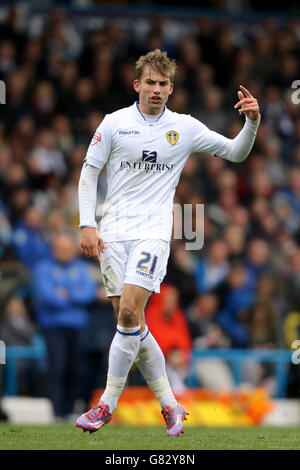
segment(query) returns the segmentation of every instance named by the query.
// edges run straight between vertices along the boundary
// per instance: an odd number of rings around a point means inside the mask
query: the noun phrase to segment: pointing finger
[[[252,97],[251,93],[246,88],[241,85],[240,86],[241,89],[247,97]]]

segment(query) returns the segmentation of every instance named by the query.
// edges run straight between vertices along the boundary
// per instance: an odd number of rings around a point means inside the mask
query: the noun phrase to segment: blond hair
[[[175,76],[176,70],[176,64],[175,60],[168,57],[166,52],[162,52],[159,48],[149,52],[145,55],[141,56],[137,61],[135,65],[137,79],[140,80],[142,76],[144,68],[149,65],[151,67],[156,70],[163,75],[169,77],[171,82],[173,82]]]

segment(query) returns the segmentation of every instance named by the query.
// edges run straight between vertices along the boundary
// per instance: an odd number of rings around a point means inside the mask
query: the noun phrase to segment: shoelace
[[[101,408],[98,406],[95,407],[87,413],[87,416],[91,422],[93,422],[100,419],[102,417],[108,418],[108,412],[107,407],[103,407]]]

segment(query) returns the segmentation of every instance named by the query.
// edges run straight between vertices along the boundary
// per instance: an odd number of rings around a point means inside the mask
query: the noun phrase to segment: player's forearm
[[[249,154],[253,146],[260,121],[260,115],[257,121],[250,120],[247,116],[244,126],[236,137],[230,141],[229,147],[229,151],[225,159],[235,162],[241,162],[245,160]]]
[[[80,227],[87,226],[96,228],[95,213],[96,208],[97,192],[97,185],[100,169],[86,163],[83,166],[80,177],[78,189],[80,222]]]

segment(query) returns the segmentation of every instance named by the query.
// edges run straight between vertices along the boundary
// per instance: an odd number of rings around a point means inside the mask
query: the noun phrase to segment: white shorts
[[[147,239],[145,240],[136,240],[109,242],[104,242],[104,253],[100,253],[101,269],[107,297],[117,296],[121,296],[122,289],[124,284],[131,284],[143,287],[151,292],[160,293],[160,285],[166,273],[167,266],[170,250],[170,243],[166,241],[158,239]]]

